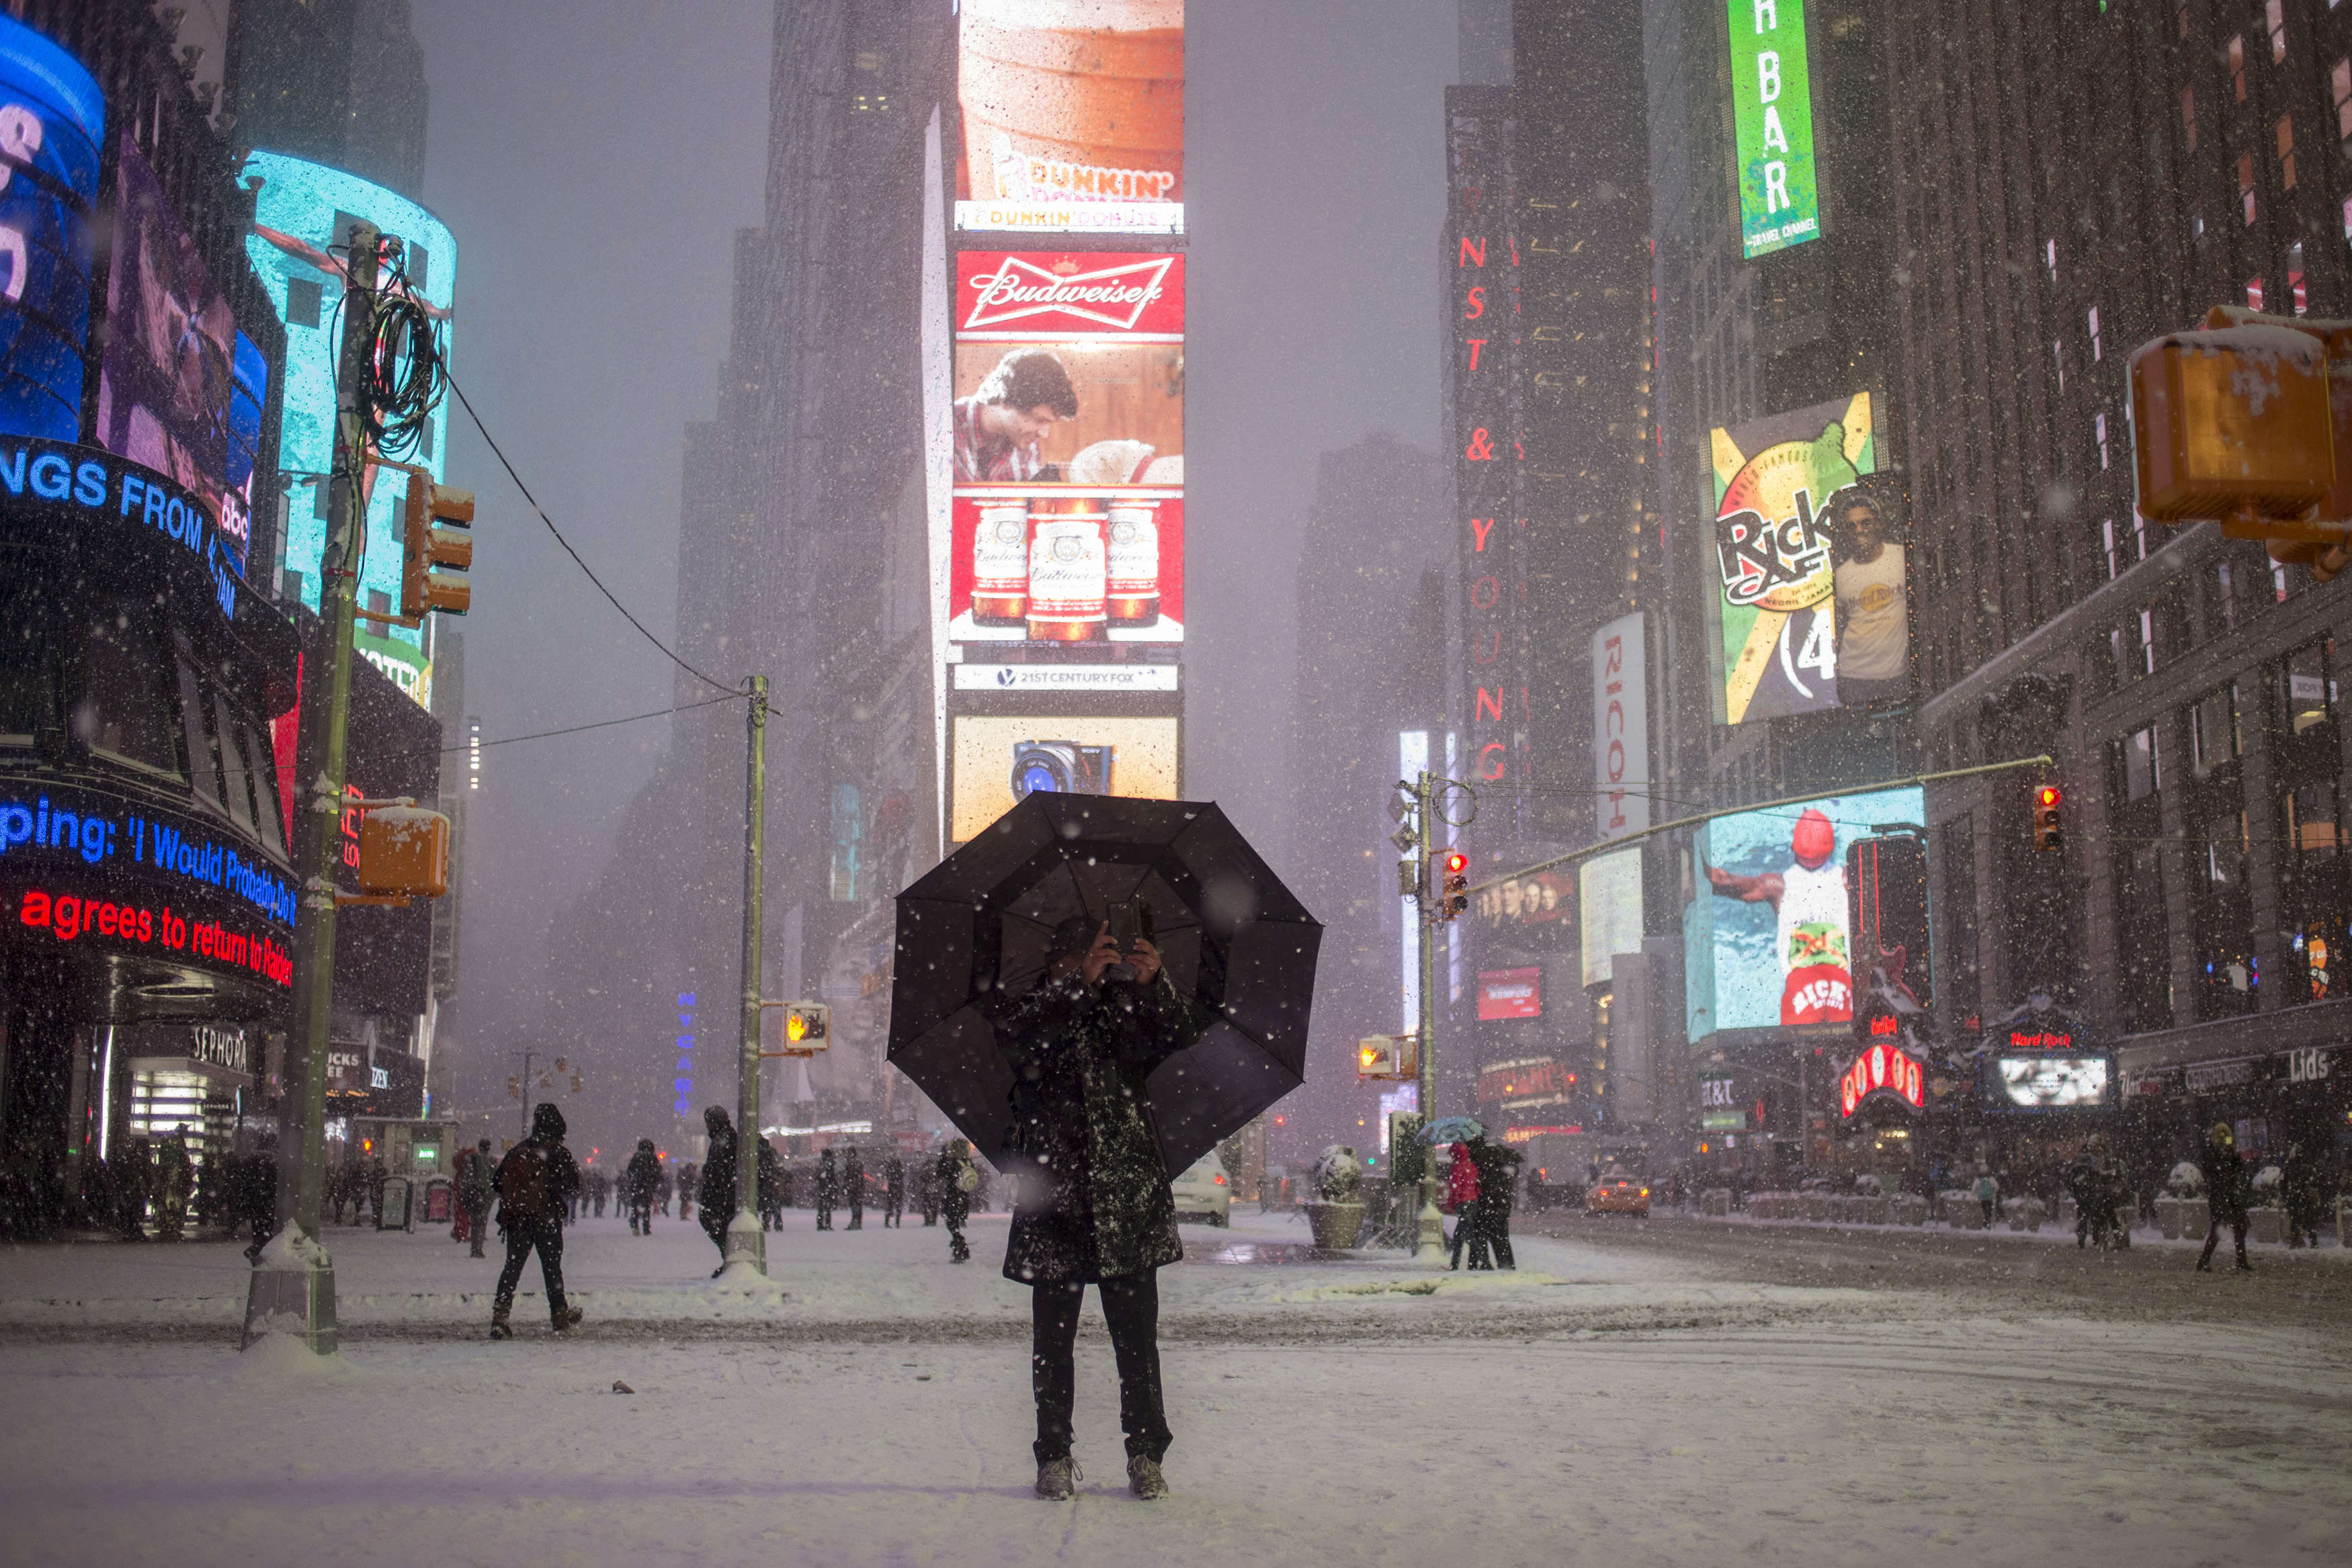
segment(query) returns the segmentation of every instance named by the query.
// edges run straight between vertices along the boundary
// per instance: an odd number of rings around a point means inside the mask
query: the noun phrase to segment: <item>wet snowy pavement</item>
[[[1990,1312],[1961,1290],[1793,1286],[1703,1249],[1530,1237],[1512,1276],[1430,1276],[1383,1258],[1166,1270],[1171,1499],[1145,1506],[1125,1497],[1110,1356],[1092,1309],[1080,1348],[1078,1499],[1058,1506],[1031,1497],[1024,1293],[994,1275],[1003,1220],[975,1225],[975,1266],[949,1269],[941,1230],[815,1235],[802,1215],[774,1249],[777,1299],[726,1301],[699,1280],[715,1254],[682,1226],[643,1242],[591,1220],[570,1247],[591,1322],[579,1338],[552,1340],[520,1301],[517,1342],[481,1341],[489,1272],[444,1239],[331,1232],[352,1335],[339,1365],[231,1351],[243,1260],[228,1247],[26,1249],[0,1254],[0,1562],[887,1563],[2278,1563],[2352,1560],[2352,1358],[2340,1337],[2288,1326]],[[1304,1241],[1291,1222],[1245,1216],[1237,1232],[1190,1231],[1194,1249]],[[76,1316],[109,1325],[68,1338]]]

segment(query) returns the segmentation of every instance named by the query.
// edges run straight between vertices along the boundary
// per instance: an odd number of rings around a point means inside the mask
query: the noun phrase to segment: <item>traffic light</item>
[[[431,612],[462,615],[469,609],[470,585],[465,578],[446,573],[469,571],[473,547],[470,532],[475,512],[475,499],[471,491],[435,485],[423,474],[412,474],[404,502],[404,563],[401,614],[413,620]]]
[[[2060,810],[2063,803],[2063,790],[2055,785],[2045,784],[2035,787],[2032,807],[2034,844],[2037,851],[2054,852],[2063,850],[2063,831],[2060,821]]]
[[[520,1075],[509,1075],[508,1082],[508,1092],[509,1099],[521,1100],[521,1080]]]
[[[761,1051],[762,1055],[808,1058],[829,1048],[830,1007],[814,1001],[761,1002]],[[767,1020],[770,1011],[781,1016],[772,1026]]]
[[[1458,851],[1448,851],[1442,857],[1443,881],[1437,913],[1439,920],[1451,921],[1467,909],[1467,854]]]

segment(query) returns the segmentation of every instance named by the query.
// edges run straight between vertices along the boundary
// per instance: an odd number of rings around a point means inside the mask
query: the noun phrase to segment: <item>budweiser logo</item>
[[[1120,330],[1134,330],[1146,309],[1162,296],[1164,281],[1176,258],[1167,255],[1082,272],[1066,258],[1052,270],[1014,256],[1004,257],[995,273],[971,277],[966,284],[975,294],[974,303],[961,329],[966,331],[1056,316]]]

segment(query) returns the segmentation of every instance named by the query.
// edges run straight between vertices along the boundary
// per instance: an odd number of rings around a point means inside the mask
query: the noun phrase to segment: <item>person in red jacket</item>
[[[1481,1186],[1477,1167],[1466,1143],[1456,1141],[1452,1146],[1447,1179],[1447,1197],[1455,1213],[1456,1221],[1452,1240],[1450,1268],[1459,1270],[1465,1242],[1469,1243],[1471,1270],[1492,1269],[1488,1243],[1479,1223]]]

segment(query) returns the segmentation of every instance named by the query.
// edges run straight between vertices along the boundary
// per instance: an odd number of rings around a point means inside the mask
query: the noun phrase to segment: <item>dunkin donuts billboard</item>
[[[1183,0],[961,0],[959,90],[962,135],[957,156],[956,226],[961,229],[1077,233],[1171,234],[1183,232]]]
[[[952,461],[948,638],[971,661],[987,662],[1015,651],[1083,662],[1130,662],[1143,651],[1117,644],[1180,644],[1183,639],[1183,256],[1165,253],[966,251],[955,256]]]

